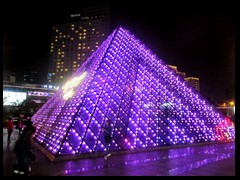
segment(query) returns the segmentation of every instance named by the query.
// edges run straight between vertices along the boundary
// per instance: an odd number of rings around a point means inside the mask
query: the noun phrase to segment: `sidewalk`
[[[235,142],[230,143],[221,143],[206,145],[199,145],[179,148],[163,149],[154,151],[125,154],[115,154],[106,160],[102,157],[89,158],[83,159],[51,162],[39,149],[35,147],[35,152],[37,157],[36,161],[32,163],[33,176],[235,176]],[[11,176],[12,169],[15,159],[15,155],[12,151],[13,147],[18,135],[18,131],[14,130],[10,143],[7,142],[7,133],[6,129],[3,129],[3,176]]]

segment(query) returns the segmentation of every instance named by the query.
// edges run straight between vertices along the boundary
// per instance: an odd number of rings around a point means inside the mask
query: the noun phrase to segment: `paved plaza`
[[[204,144],[201,145],[186,146],[171,148],[165,148],[152,151],[147,151],[135,153],[113,153],[111,157],[106,160],[103,157],[85,158],[73,160],[51,161],[35,146],[34,149],[37,157],[36,161],[32,163],[33,176],[235,176],[235,142],[228,143]],[[13,146],[18,136],[18,131],[14,130],[10,143],[7,142],[7,130],[3,128],[3,176],[12,176],[12,170],[15,159],[15,155],[13,152]]]

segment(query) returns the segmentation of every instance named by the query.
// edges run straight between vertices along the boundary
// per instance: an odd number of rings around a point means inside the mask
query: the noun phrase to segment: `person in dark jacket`
[[[25,128],[17,141],[14,147],[14,151],[16,154],[16,160],[13,172],[13,175],[24,176],[28,176],[29,174],[29,168],[31,161],[35,161],[35,155],[32,149],[32,138],[36,130],[34,126],[31,126],[26,129]]]
[[[110,145],[112,140],[111,133],[112,131],[110,121],[111,120],[107,120],[104,129],[103,127],[104,131],[104,138],[106,150],[106,155],[105,153],[104,159],[106,159],[111,156],[110,151]]]

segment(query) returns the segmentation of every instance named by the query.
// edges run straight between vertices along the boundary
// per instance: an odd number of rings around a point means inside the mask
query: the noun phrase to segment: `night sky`
[[[133,3],[126,1],[115,0],[115,1],[106,3],[111,7],[111,31],[121,25],[129,30],[167,64],[173,65],[177,66],[179,71],[185,72],[187,76],[194,76],[200,78],[200,84],[201,94],[208,99],[212,97],[216,100],[225,100],[225,91],[235,89],[235,12],[234,5],[230,6],[225,4],[218,7],[213,4],[180,4],[165,4],[158,2],[157,4],[152,1]],[[41,76],[40,83],[45,83],[48,66],[48,58],[51,33],[51,25],[62,22],[72,14],[79,13],[78,9],[88,6],[101,5],[99,1],[94,2],[90,1],[84,4],[79,2],[77,3],[65,4],[71,1],[62,2],[56,0],[56,5],[34,1],[30,3],[13,3],[9,1],[4,4],[3,11],[3,69],[9,70],[17,73],[18,76],[33,69],[39,70]]]

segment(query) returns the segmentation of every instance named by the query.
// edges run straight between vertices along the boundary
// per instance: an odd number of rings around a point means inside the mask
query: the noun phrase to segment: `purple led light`
[[[51,153],[55,155],[74,154],[88,153],[105,151],[103,135],[103,127],[106,120],[110,120],[113,128],[111,150],[121,150],[157,147],[171,145],[205,142],[208,141],[220,141],[235,140],[235,130],[233,125],[226,122],[224,116],[221,114],[182,79],[169,68],[168,66],[127,30],[120,27],[111,34],[103,43],[73,75],[65,85],[56,92],[53,96],[32,118],[33,122],[37,129],[34,139]]]

